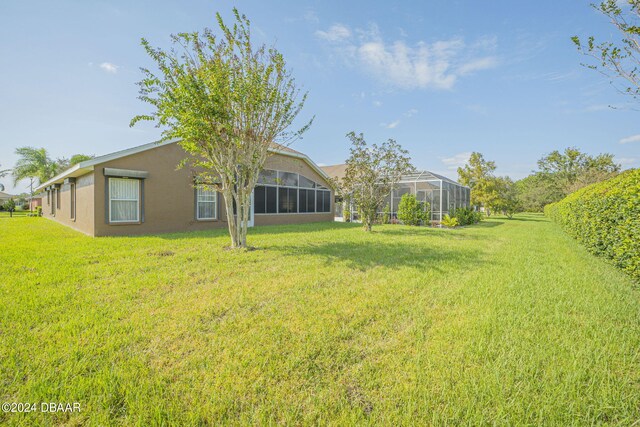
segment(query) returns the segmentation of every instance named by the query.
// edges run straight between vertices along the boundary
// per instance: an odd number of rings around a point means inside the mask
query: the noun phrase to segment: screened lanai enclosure
[[[446,177],[427,171],[419,171],[410,174],[404,175],[391,193],[379,208],[379,214],[382,215],[386,205],[389,204],[390,214],[391,218],[397,219],[397,210],[401,199],[404,194],[414,194],[419,202],[428,202],[432,221],[440,222],[445,215],[452,213],[453,209],[470,206],[470,188],[462,185]],[[342,216],[343,207],[341,203],[336,203],[337,210],[336,215],[338,221]],[[355,208],[350,210],[355,214]],[[353,216],[357,221],[357,214]]]
[[[431,220],[440,222],[444,215],[450,214],[453,210],[457,208],[470,206],[470,188],[462,185],[446,177],[427,171],[420,171],[413,173],[404,175],[396,187],[386,199],[380,209],[381,214],[384,209],[386,204],[389,204],[391,214],[391,218],[397,218],[397,210],[401,199],[404,194],[414,194],[419,202],[428,202],[431,210]]]

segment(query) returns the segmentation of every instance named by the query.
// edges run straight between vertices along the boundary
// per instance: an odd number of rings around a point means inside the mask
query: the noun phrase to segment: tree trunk
[[[247,243],[246,239],[248,227],[248,218],[250,207],[250,192],[248,193],[244,190],[238,190],[235,194],[229,189],[223,189],[223,195],[225,202],[225,207],[227,218],[229,232],[231,236],[231,248],[236,249],[247,248]],[[236,212],[233,211],[234,200],[236,207]]]
[[[363,217],[363,219],[364,227],[365,231],[370,232],[372,231],[372,227],[373,219],[370,215],[371,214],[368,214]]]
[[[248,223],[248,219],[250,207],[250,192],[247,193],[245,190],[243,190],[241,200],[241,209],[239,210],[240,215],[239,216],[241,222],[240,226],[241,232],[239,238],[242,247],[246,248],[247,246],[246,239],[247,241]]]
[[[237,233],[237,224],[236,219],[233,212],[233,201],[234,199],[231,191],[227,188],[223,188],[223,196],[225,204],[225,209],[227,220],[228,227],[231,238],[231,248],[238,248]]]
[[[30,213],[33,213],[33,178],[31,178],[30,181],[30,198],[29,203]]]

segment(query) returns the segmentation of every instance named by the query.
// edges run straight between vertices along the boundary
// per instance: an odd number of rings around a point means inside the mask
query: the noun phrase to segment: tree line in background
[[[589,155],[574,147],[570,147],[561,152],[556,150],[538,160],[538,170],[525,178],[515,182],[508,177],[495,176],[496,162],[485,160],[482,154],[476,152],[472,153],[468,162],[464,167],[458,168],[459,183],[471,187],[471,204],[484,210],[487,215],[497,212],[511,217],[515,212],[542,212],[545,205],[559,201],[568,195],[588,185],[612,178],[620,172],[621,166],[615,163],[612,154]]]

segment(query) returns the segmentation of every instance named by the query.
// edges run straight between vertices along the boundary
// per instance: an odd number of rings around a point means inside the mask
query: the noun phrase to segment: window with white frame
[[[118,178],[109,178],[109,221],[113,223],[136,222],[140,222],[140,180],[136,179]]]
[[[201,185],[196,188],[196,218],[199,220],[210,220],[217,219],[217,202],[216,192],[212,190],[207,189]]]

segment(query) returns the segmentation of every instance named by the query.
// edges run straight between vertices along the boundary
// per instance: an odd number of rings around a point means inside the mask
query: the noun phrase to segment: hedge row
[[[610,259],[615,265],[631,275],[635,280],[640,282],[640,168],[625,172],[609,180],[591,185],[575,192],[558,202],[545,206],[545,214],[563,227],[565,231],[586,246],[589,251]]]

